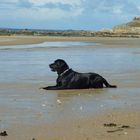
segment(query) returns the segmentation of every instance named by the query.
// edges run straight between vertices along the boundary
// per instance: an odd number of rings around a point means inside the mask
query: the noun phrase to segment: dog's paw
[[[38,88],[41,89],[47,90],[47,87],[42,87]]]

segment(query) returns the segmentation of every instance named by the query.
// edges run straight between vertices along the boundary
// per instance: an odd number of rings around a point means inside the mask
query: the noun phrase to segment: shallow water
[[[74,42],[70,41],[65,41],[61,42],[63,41],[57,41],[53,42],[51,41],[47,41],[49,42],[45,42],[38,44],[21,45],[7,46],[2,46],[1,45],[0,50],[7,50],[11,49],[13,50],[18,49],[22,50],[21,49],[31,50],[29,49],[41,49],[41,48],[45,49],[52,48],[50,49],[55,48],[59,48],[68,47],[72,47],[81,46],[79,47],[83,46],[87,46],[85,45],[90,46],[94,45],[97,43],[89,42],[82,42],[72,41]]]
[[[5,128],[17,123],[31,124],[40,123],[50,123],[54,121],[62,120],[65,118],[76,118],[85,117],[91,114],[109,109],[115,108],[128,105],[139,105],[140,79],[140,48],[105,48],[90,42],[50,42],[36,45],[5,46],[0,47],[0,119],[1,121],[0,128]],[[100,74],[106,78],[110,83],[119,85],[117,89],[103,89],[77,90],[51,91],[46,91],[38,89],[43,86],[50,85],[54,85],[56,77],[57,77],[56,73],[51,72],[48,66],[48,64],[59,58],[64,59],[68,63],[70,67],[77,71],[82,72],[96,72]]]

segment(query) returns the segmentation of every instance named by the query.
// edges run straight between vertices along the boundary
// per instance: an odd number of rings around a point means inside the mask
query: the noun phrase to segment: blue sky
[[[0,0],[0,27],[21,28],[54,29],[75,29],[92,30],[96,30],[106,28],[111,28],[116,25],[122,23],[128,22],[130,20],[135,16],[140,16],[140,0]]]

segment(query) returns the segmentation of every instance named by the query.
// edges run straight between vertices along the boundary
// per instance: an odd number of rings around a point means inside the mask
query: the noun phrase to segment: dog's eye
[[[57,64],[55,65],[59,67],[64,65],[63,64],[63,63],[58,61],[59,62],[54,63]]]
[[[60,62],[55,62],[56,65],[60,65]]]

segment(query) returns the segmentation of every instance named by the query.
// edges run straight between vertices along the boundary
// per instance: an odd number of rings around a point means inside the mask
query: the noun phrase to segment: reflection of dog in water
[[[94,73],[80,73],[76,72],[71,69],[69,69],[69,67],[65,61],[61,59],[57,59],[55,62],[49,65],[51,69],[53,72],[57,72],[58,76],[57,80],[56,81],[56,86],[52,86],[44,87],[42,88],[48,90],[53,90],[70,89],[80,89],[97,88],[103,88],[104,86],[104,85],[108,88],[115,88],[118,86],[114,85],[110,85],[103,77],[98,74]]]

